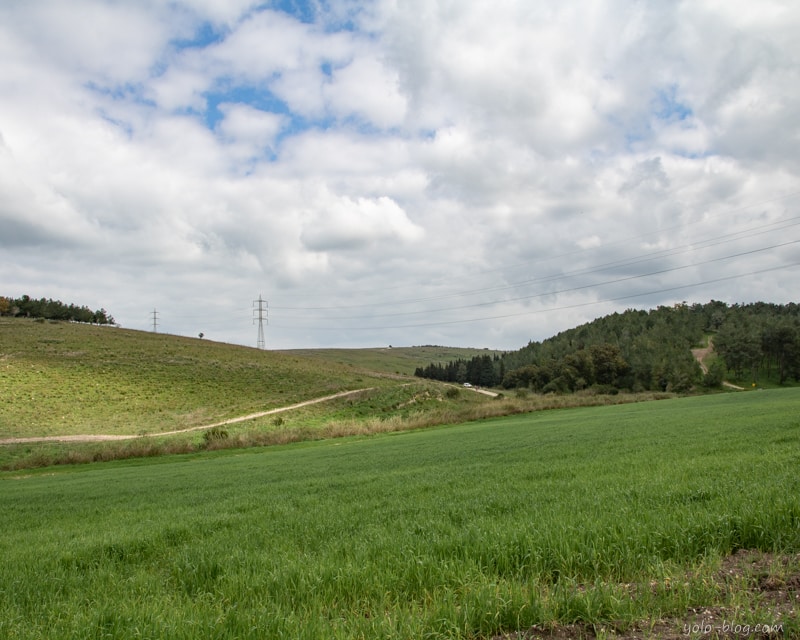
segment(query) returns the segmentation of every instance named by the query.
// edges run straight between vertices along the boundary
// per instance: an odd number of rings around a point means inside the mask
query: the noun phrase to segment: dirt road
[[[693,355],[698,362],[704,374],[708,374],[708,368],[704,361],[709,354],[713,351],[713,343],[711,337],[709,337],[708,346],[703,348],[692,349],[691,351]],[[738,386],[726,381],[722,381],[722,386],[737,390],[744,390],[744,387]]]
[[[168,435],[173,435],[209,429],[215,427],[224,426],[291,410],[314,404],[348,396],[371,390],[374,388],[366,388],[342,392],[310,400],[287,406],[250,414],[206,425],[165,432],[149,433],[142,435],[93,435],[89,434],[14,438],[0,439],[0,445],[52,442],[77,442],[81,443],[106,441],[129,440],[145,437],[156,437]]]

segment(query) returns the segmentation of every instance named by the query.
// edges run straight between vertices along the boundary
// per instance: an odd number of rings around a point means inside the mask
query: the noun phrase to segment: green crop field
[[[531,629],[558,637],[609,637],[609,633],[690,637],[692,620],[701,638],[710,617],[749,628],[766,624],[779,635],[751,637],[799,637],[796,597],[800,546],[800,390],[790,389],[541,412],[412,432],[261,448],[0,474],[0,638],[55,638],[486,638]],[[740,549],[759,550],[772,560],[754,573],[724,571],[723,566]]]

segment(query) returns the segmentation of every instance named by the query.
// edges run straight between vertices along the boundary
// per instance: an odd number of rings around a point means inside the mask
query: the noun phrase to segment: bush
[[[725,369],[723,364],[718,359],[709,367],[708,372],[704,374],[702,383],[705,388],[715,388],[720,387],[724,377]]]
[[[457,388],[453,387],[449,387],[445,393],[446,397],[451,399],[455,399],[459,397],[460,395],[460,390]]]
[[[613,385],[607,384],[596,384],[591,387],[592,392],[598,395],[616,395],[619,393],[619,389]]]
[[[220,427],[213,427],[204,432],[203,437],[204,441],[206,445],[219,441],[228,439],[229,433],[224,429]]]

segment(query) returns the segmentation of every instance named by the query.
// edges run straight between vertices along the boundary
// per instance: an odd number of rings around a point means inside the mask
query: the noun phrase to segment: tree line
[[[450,382],[509,388],[526,388],[543,393],[553,392],[566,393],[590,388],[601,392],[632,391],[687,391],[699,385],[715,388],[727,374],[742,380],[749,375],[755,382],[766,376],[783,384],[790,380],[800,381],[800,307],[795,303],[783,305],[767,303],[729,304],[713,300],[706,304],[662,306],[648,311],[630,309],[622,313],[615,313],[558,334],[541,342],[531,342],[519,350],[493,356],[485,355],[417,368],[415,375]],[[703,343],[709,335],[720,360],[705,373],[690,351]]]
[[[728,370],[740,379],[751,378],[755,382],[763,376],[771,377],[776,376],[779,384],[785,384],[790,378],[800,382],[800,322],[798,318],[797,305],[791,305],[795,309],[784,309],[782,313],[765,313],[764,308],[754,306],[731,318],[721,324],[713,338],[714,347],[724,362]]]
[[[58,300],[41,298],[37,300],[26,295],[16,298],[0,296],[0,316],[23,317],[88,323],[105,325],[110,324],[115,324],[114,318],[103,308],[94,311],[85,306],[77,306],[73,304],[66,304]]]

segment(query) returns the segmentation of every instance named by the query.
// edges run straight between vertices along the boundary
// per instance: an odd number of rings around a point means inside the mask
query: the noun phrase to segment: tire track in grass
[[[375,389],[375,387],[366,388],[347,391],[305,401],[287,406],[250,414],[206,425],[171,431],[136,435],[87,434],[54,436],[28,437],[0,439],[0,445],[4,445],[51,442],[72,442],[81,443],[107,441],[131,440],[146,437],[156,437],[179,434],[210,429],[215,427],[224,426],[258,418],[344,397]]]

